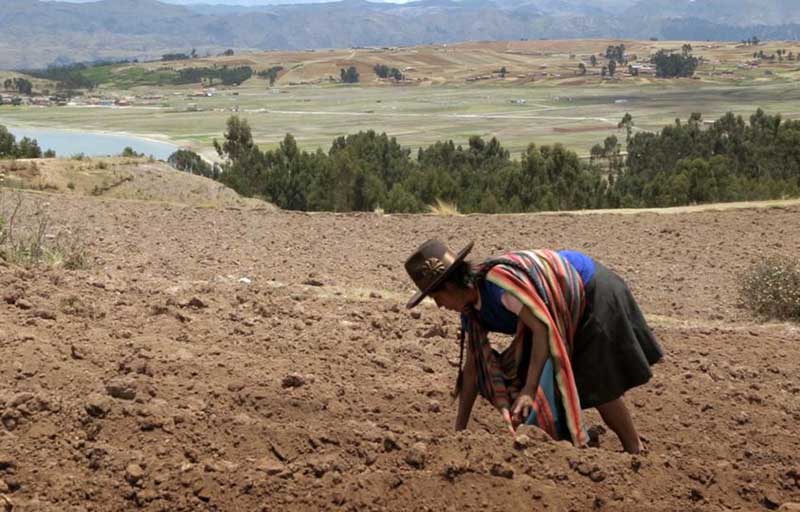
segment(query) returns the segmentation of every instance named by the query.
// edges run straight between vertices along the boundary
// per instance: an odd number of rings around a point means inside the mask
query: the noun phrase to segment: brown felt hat
[[[457,254],[453,252],[442,242],[436,239],[432,239],[423,243],[405,262],[406,271],[419,289],[405,306],[410,309],[415,306],[438,286],[444,282],[461,261],[466,257],[475,243],[471,242]]]

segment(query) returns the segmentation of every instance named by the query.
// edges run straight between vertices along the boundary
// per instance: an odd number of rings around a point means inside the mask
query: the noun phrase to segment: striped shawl
[[[585,445],[586,436],[581,423],[581,408],[570,361],[573,340],[585,305],[583,283],[577,271],[557,252],[548,250],[510,252],[498,258],[487,261],[477,269],[477,280],[485,279],[499,286],[515,297],[547,327],[549,348],[557,388],[564,410],[565,421],[573,443],[577,446]],[[525,337],[530,338],[530,330],[525,327],[519,329],[511,345],[501,353],[491,348],[485,328],[481,326],[476,313],[472,312],[462,318],[462,357],[465,332],[473,356],[478,376],[479,393],[498,409],[511,408],[524,384],[527,375],[519,375]],[[553,421],[553,404],[548,402],[539,386],[534,402],[537,424],[554,438],[558,438]],[[461,374],[456,389],[460,390]]]

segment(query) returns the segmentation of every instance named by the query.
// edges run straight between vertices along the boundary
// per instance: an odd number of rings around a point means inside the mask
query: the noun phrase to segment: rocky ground
[[[0,511],[199,510],[566,510],[798,510],[800,499],[800,342],[797,325],[756,322],[739,304],[737,285],[745,268],[766,254],[800,254],[800,207],[632,215],[424,216],[305,214],[231,208],[217,209],[50,194],[45,205],[57,225],[83,234],[89,257],[86,269],[31,268],[0,263]],[[426,304],[409,313],[403,307],[413,288],[403,272],[403,260],[420,242],[436,235],[458,248],[474,238],[476,259],[512,248],[577,248],[592,254],[627,278],[668,354],[649,384],[632,391],[627,399],[650,452],[640,456],[624,455],[612,433],[601,433],[599,448],[577,449],[530,431],[515,441],[504,429],[500,415],[481,402],[466,433],[452,433],[455,407],[450,398],[458,359],[455,316]],[[587,426],[602,424],[595,411],[587,411]]]

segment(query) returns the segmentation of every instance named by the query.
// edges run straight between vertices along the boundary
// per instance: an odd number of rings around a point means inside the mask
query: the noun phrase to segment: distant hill
[[[377,3],[355,0],[313,4],[273,5],[195,5],[193,0],[172,0],[192,5],[179,5],[151,0],[107,0],[85,3],[26,0],[4,0],[0,8],[0,68],[34,68],[56,63],[125,58],[157,58],[163,53],[196,49],[201,54],[232,48],[237,50],[296,49],[365,46],[394,46],[474,40],[496,40],[548,38],[598,38],[722,40],[740,40],[754,35],[763,40],[800,38],[800,11],[793,0],[424,0],[405,4]]]

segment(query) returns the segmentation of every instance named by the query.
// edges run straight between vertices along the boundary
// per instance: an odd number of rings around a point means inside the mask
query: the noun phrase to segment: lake
[[[44,128],[19,128],[6,126],[9,131],[16,136],[18,142],[23,137],[28,137],[37,140],[43,151],[50,149],[54,150],[59,157],[68,157],[81,153],[87,156],[112,156],[119,155],[125,147],[130,147],[135,151],[160,160],[165,160],[175,151],[180,148],[176,145],[147,139],[125,134],[102,133],[71,130],[63,130]]]

